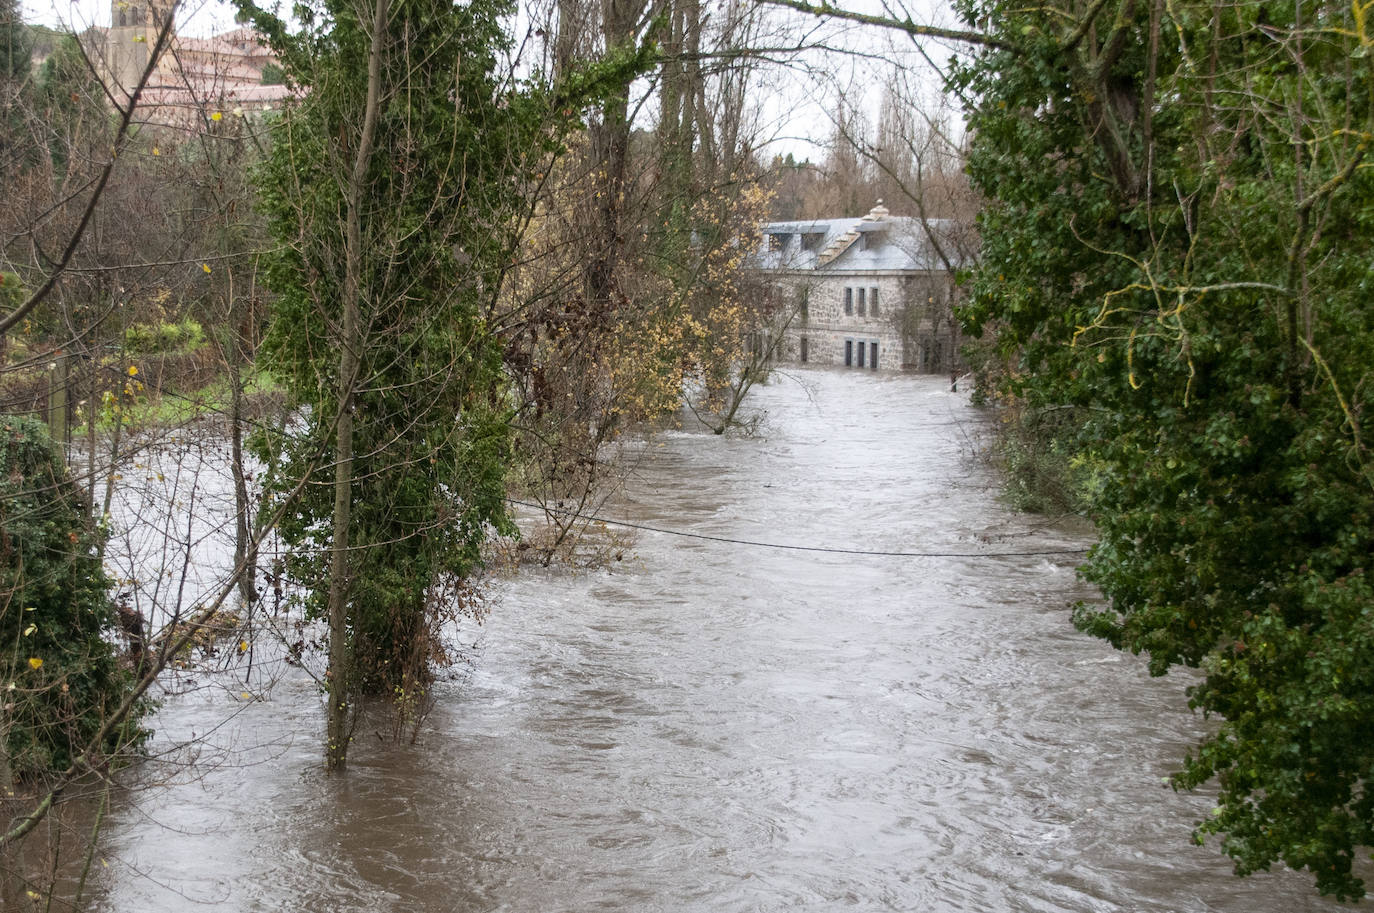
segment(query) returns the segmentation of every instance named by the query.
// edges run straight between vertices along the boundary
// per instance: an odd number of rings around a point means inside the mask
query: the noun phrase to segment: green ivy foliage
[[[559,91],[511,83],[497,65],[510,40],[502,23],[513,7],[505,0],[395,0],[390,7],[375,150],[367,160],[363,194],[360,294],[363,339],[359,388],[353,399],[355,456],[350,529],[349,620],[356,687],[369,694],[399,694],[425,679],[432,656],[431,626],[444,612],[435,602],[476,568],[482,544],[492,532],[515,533],[504,509],[506,467],[510,461],[510,401],[504,389],[502,349],[487,319],[513,250],[531,188],[588,95],[628,78],[643,62],[637,54],[620,55],[594,72],[575,73]],[[359,5],[329,0],[308,10],[301,29],[291,30],[262,10],[245,10],[273,41],[290,82],[305,92],[283,115],[258,178],[259,202],[279,247],[267,259],[267,281],[276,298],[259,360],[279,378],[304,423],[287,436],[260,438],[258,451],[272,469],[271,491],[279,497],[310,478],[279,529],[291,551],[291,575],[305,587],[308,611],[323,615],[328,591],[333,437],[340,390],[338,324],[343,310],[346,186],[366,99],[371,22],[359,22]]]
[[[1374,273],[1374,172],[1364,160],[1374,135],[1374,62],[1370,37],[1349,6],[1122,2],[1103,4],[1092,28],[1079,29],[1092,4],[1075,4],[1071,14],[992,1],[962,4],[968,22],[988,22],[1010,49],[985,49],[957,68],[952,84],[968,101],[971,177],[988,201],[982,220],[983,255],[963,317],[971,330],[992,336],[1007,367],[1003,393],[1036,410],[1069,409],[1082,420],[1057,441],[1093,471],[1085,499],[1101,536],[1082,573],[1101,587],[1106,603],[1077,607],[1074,623],[1121,648],[1146,654],[1154,675],[1181,664],[1202,670],[1189,701],[1217,726],[1184,762],[1175,784],[1189,788],[1216,781],[1217,813],[1198,825],[1198,840],[1215,833],[1243,875],[1280,863],[1310,870],[1320,891],[1344,898],[1363,896],[1354,858],[1374,843],[1374,606],[1365,567],[1374,544],[1374,470],[1363,420],[1374,405],[1374,311],[1368,304]]]
[[[108,579],[96,554],[102,531],[93,528],[86,494],[70,477],[43,424],[31,419],[11,416],[0,422],[0,693],[4,694],[0,720],[11,777],[23,781],[66,769],[95,736],[110,711],[119,706],[134,686],[132,673],[121,664],[112,639],[115,616]],[[144,736],[137,726],[143,707],[113,732],[99,749],[112,759],[136,746]]]

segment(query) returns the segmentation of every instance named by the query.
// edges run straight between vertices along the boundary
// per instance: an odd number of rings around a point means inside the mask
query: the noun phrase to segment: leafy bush
[[[203,328],[199,322],[189,318],[178,323],[136,324],[126,329],[124,336],[124,350],[131,356],[197,352],[206,342]]]
[[[1086,454],[1077,449],[1073,429],[1079,422],[1073,410],[1037,411],[1020,408],[1007,408],[1002,415],[1003,423],[995,447],[995,457],[1004,476],[1004,494],[1010,504],[1018,510],[1037,513],[1085,513],[1089,504],[1087,493],[1091,481]]]
[[[7,692],[0,714],[0,734],[11,778],[22,780],[65,769],[96,734],[110,711],[120,704],[133,686],[133,676],[121,666],[111,635],[117,616],[97,551],[103,532],[92,524],[86,493],[73,481],[41,422],[10,416],[0,424],[0,680]],[[108,758],[142,741],[137,712],[107,737],[101,749]]]

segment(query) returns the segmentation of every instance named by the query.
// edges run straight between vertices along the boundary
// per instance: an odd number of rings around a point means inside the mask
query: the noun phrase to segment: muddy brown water
[[[417,744],[396,745],[361,730],[345,777],[320,771],[321,701],[311,681],[286,674],[259,703],[213,688],[167,704],[158,718],[154,750],[195,734],[200,765],[116,802],[108,827],[98,906],[106,911],[512,911],[1116,911],[1300,911],[1332,909],[1299,873],[1280,872],[1238,881],[1216,848],[1191,845],[1191,825],[1209,811],[1207,796],[1175,793],[1162,783],[1205,724],[1186,711],[1183,678],[1149,679],[1141,663],[1071,629],[1067,605],[1094,594],[1075,580],[1072,556],[888,558],[776,549],[641,532],[628,559],[590,574],[530,572],[498,584],[495,610],[484,626],[460,631],[469,659],[464,672],[438,686],[438,702]],[[724,538],[861,550],[945,553],[1050,551],[1084,546],[1084,530],[1014,513],[997,501],[994,477],[974,451],[987,419],[937,379],[809,369],[757,390],[749,405],[764,415],[755,437],[670,432],[651,444],[615,516],[643,525]]]

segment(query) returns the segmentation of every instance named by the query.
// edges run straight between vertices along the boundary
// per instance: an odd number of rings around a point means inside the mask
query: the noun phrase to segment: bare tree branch
[[[979,32],[946,29],[917,23],[908,17],[904,19],[866,14],[842,9],[831,5],[823,0],[818,6],[801,0],[756,0],[759,4],[781,6],[814,16],[836,18],[901,31],[913,36],[937,38],[1013,52],[1019,51],[1016,47],[995,37]]]
[[[11,314],[0,319],[0,336],[8,332],[48,297],[78,248],[97,208],[109,179],[130,136],[134,112],[143,93],[172,34],[174,18],[168,14],[162,24],[147,63],[126,105],[119,110],[121,114],[111,154],[105,165],[79,222],[61,256],[44,282]]]

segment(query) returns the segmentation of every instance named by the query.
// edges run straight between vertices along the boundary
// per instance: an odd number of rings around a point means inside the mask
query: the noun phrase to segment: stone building
[[[880,203],[861,218],[766,223],[762,228],[763,243],[753,259],[754,267],[775,281],[795,312],[779,350],[780,360],[837,365],[873,370],[909,370],[927,373],[946,373],[959,369],[959,335],[951,309],[956,291],[954,272],[965,258],[967,228],[949,220],[921,220],[893,216]]]
[[[210,120],[274,109],[291,96],[290,88],[270,79],[270,69],[277,61],[252,29],[239,28],[208,38],[181,37],[173,32],[169,48],[160,56],[140,98],[137,120],[142,124],[195,132]],[[113,98],[123,103],[131,94],[145,70],[162,25],[174,13],[175,5],[171,0],[111,0],[111,27],[97,34],[96,47],[89,47]]]
[[[103,37],[103,43],[94,59],[103,66],[105,82],[112,92],[122,99],[129,96],[146,67],[162,23],[173,16],[175,3],[163,0],[111,0],[111,25]]]

